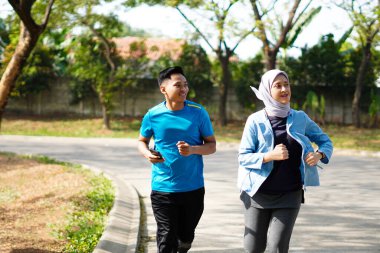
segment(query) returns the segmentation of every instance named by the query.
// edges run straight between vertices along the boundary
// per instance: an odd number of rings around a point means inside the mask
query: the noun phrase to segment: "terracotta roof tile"
[[[169,55],[173,60],[177,60],[180,56],[182,52],[182,48],[185,43],[185,40],[179,39],[150,38],[130,37],[126,37],[122,38],[113,38],[112,41],[116,44],[117,50],[123,58],[134,57],[142,57],[145,53],[147,57],[152,60],[156,60],[165,55]],[[146,49],[142,49],[136,46],[140,43],[144,43]],[[133,48],[137,48],[137,50]]]

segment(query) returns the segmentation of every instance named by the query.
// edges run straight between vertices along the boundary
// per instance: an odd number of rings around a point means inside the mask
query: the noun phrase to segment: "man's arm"
[[[204,142],[202,145],[199,145],[191,146],[187,143],[183,141],[179,141],[177,144],[178,149],[180,154],[184,156],[188,156],[192,154],[205,155],[207,155],[212,154],[216,152],[216,141],[215,136],[208,136],[210,137],[205,137],[203,138]]]

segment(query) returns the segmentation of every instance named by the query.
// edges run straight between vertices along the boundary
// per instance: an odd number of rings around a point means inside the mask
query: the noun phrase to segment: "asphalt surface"
[[[321,173],[321,187],[307,187],[306,202],[302,207],[291,239],[290,252],[307,253],[380,252],[380,153],[355,152],[338,150],[334,154],[329,165],[325,166]],[[117,192],[115,205],[111,212],[108,225],[95,252],[112,252],[116,253],[135,252],[141,234],[145,245],[144,252],[151,253],[156,252],[155,243],[155,222],[152,214],[149,196],[150,192],[150,164],[136,151],[137,140],[125,139],[96,139],[14,136],[4,136],[0,137],[0,150],[22,154],[44,155],[63,161],[82,164],[98,172],[103,172],[112,179],[116,186]],[[216,154],[205,157],[205,184],[206,192],[204,213],[196,231],[196,236],[191,252],[204,253],[233,253],[242,252],[244,223],[242,205],[239,199],[239,192],[236,186],[237,166],[237,145],[218,144]],[[143,216],[147,218],[143,226],[139,228],[140,220]],[[142,209],[139,204],[139,196],[144,204]]]

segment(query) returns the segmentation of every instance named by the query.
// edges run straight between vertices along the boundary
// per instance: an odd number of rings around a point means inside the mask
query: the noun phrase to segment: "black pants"
[[[157,223],[157,245],[159,253],[178,253],[176,252],[184,253],[189,250],[194,239],[194,231],[202,215],[204,208],[204,197],[205,191],[203,187],[195,191],[175,193],[171,193],[152,191],[151,196],[152,209]]]

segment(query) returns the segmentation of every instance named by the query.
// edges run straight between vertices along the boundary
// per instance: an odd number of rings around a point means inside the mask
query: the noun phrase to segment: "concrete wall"
[[[59,79],[50,87],[52,88],[37,95],[31,95],[26,98],[11,98],[6,109],[7,112],[34,115],[53,115],[72,114],[86,116],[101,116],[101,108],[96,97],[88,99],[78,104],[70,104],[70,93],[67,84],[67,80]],[[118,116],[143,116],[149,108],[163,101],[163,96],[157,87],[153,87],[151,91],[138,94],[129,94],[125,91],[117,93],[114,114]],[[329,123],[342,123],[349,124],[352,122],[351,109],[351,102],[352,98],[348,97],[344,98],[332,93],[330,96],[325,96],[326,102],[326,112],[325,121]],[[244,120],[253,112],[241,107],[233,90],[230,90],[227,105],[227,115],[229,120]],[[204,105],[212,118],[217,118],[218,113],[218,100],[217,89],[210,96],[209,104]],[[256,101],[257,109],[263,108],[262,101]],[[366,113],[363,113],[363,119],[366,120]],[[310,117],[315,117],[310,112]],[[246,92],[252,92],[248,88]]]

